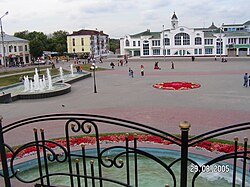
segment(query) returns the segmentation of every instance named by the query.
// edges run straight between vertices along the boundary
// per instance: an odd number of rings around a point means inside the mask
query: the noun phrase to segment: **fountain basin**
[[[138,161],[139,181],[140,186],[148,187],[157,186],[163,186],[168,183],[172,186],[171,181],[171,177],[161,166],[149,159],[138,155]],[[203,173],[197,181],[196,186],[211,187],[217,186],[224,187],[231,185],[231,181],[232,173]],[[40,176],[37,169],[37,160],[30,160],[20,164],[15,165],[16,169],[20,169],[19,177],[27,181],[30,181]],[[178,151],[164,149],[154,148],[139,148],[142,150],[149,152],[163,161],[168,164],[170,163],[180,156],[180,152]],[[113,167],[111,168],[103,168],[103,175],[104,177],[116,179],[120,181],[125,182],[126,179],[124,178],[125,168],[121,169]],[[67,172],[69,169],[67,163],[52,162],[49,166],[49,172],[54,173],[59,173],[63,171]],[[68,177],[63,177],[60,175],[56,176],[58,177],[52,178],[51,182],[53,185],[57,185],[70,186],[70,182]],[[205,163],[211,158],[204,156],[192,153],[188,156],[200,164]],[[177,177],[180,175],[180,165],[179,163],[174,167],[172,168]],[[111,158],[117,155],[120,151],[113,150],[105,155]],[[96,149],[87,149],[86,152],[89,155],[96,155]],[[189,181],[188,181],[190,187],[191,184],[191,179],[193,174],[190,170],[190,165],[189,168],[188,175]],[[88,165],[87,166],[89,172],[90,166],[90,160],[88,157],[87,161]],[[110,186],[108,187],[118,186],[109,183],[103,186]],[[239,168],[237,170],[237,176],[242,174]],[[240,176],[236,186],[239,187],[240,180]],[[99,166],[95,165],[95,171],[98,171],[98,167]],[[123,156],[121,160],[126,160]],[[133,161],[133,157],[130,157],[131,161]],[[229,164],[224,162],[223,162],[220,164]],[[131,180],[135,177],[131,175]],[[246,181],[249,181],[249,177],[248,176]],[[79,154],[80,152],[74,152]],[[247,187],[249,183],[247,182]],[[231,171],[231,165],[230,168]],[[80,169],[83,170],[83,168]]]
[[[91,77],[91,73],[77,73],[72,76],[69,74],[64,75],[64,83],[61,82],[60,76],[56,76],[52,78],[53,84],[53,89],[49,90],[38,91],[30,92],[24,92],[24,87],[23,83],[18,83],[1,88],[0,89],[0,103],[7,103],[19,100],[20,99],[38,99],[52,97],[57,96],[68,93],[71,91],[71,84],[78,81],[82,80],[86,78]]]
[[[52,97],[62,95],[70,92],[71,90],[71,85],[67,83],[56,83],[54,84],[53,85],[54,89],[50,90],[45,90],[41,92],[25,92],[17,94],[12,96],[12,101],[15,101],[21,99],[38,99]]]

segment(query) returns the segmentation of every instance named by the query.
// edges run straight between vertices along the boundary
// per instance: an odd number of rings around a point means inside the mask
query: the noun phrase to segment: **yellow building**
[[[102,56],[106,56],[108,54],[109,48],[108,44],[109,42],[109,37],[108,35],[103,33],[103,31],[91,30],[78,30],[80,31],[75,31],[71,34],[67,36],[67,52],[78,56],[85,55],[96,57]]]

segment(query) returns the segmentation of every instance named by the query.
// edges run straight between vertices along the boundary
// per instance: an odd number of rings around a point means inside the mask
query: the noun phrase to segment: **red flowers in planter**
[[[188,82],[161,82],[163,83],[158,83],[153,85],[154,88],[169,90],[185,90],[197,88],[201,87],[201,85],[199,84]]]
[[[200,147],[205,149],[209,151],[215,151],[227,153],[235,151],[234,150],[234,145],[230,144],[226,144],[222,143],[212,142],[206,140],[196,144],[195,147]],[[161,144],[168,145],[173,143],[160,137],[152,135],[144,134],[137,134],[136,138],[138,142],[147,142]],[[127,139],[125,134],[114,134],[112,135],[100,136],[99,139],[100,143],[114,143],[123,142]],[[92,145],[96,143],[96,138],[92,136],[83,136],[81,137],[73,137],[69,139],[69,144],[72,146],[79,145],[82,143],[86,144],[90,144]],[[36,147],[35,146],[31,146],[21,151],[18,155],[20,157],[25,156],[23,155],[28,154],[36,151]],[[65,147],[66,145],[66,140],[64,139],[58,139],[53,141]],[[46,142],[46,146],[47,146],[51,148],[55,148],[58,146],[55,144],[50,142]],[[135,136],[131,134],[127,136],[127,137],[129,141],[133,141],[135,137]],[[11,158],[13,154],[11,152],[7,152],[7,158]],[[243,146],[239,146],[237,150],[243,150]],[[42,150],[41,146],[39,149]]]

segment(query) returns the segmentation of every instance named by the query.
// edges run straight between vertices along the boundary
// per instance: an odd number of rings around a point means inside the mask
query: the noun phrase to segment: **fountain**
[[[5,94],[2,96],[0,95],[2,98],[8,94],[8,98],[2,99],[0,98],[0,103],[4,103],[14,101],[21,99],[35,99],[51,97],[60,95],[68,93],[71,91],[71,86],[70,84],[74,83],[74,82],[82,80],[91,76],[91,74],[89,73],[82,73],[74,74],[73,71],[73,64],[71,67],[71,73],[67,74],[64,75],[62,67],[59,68],[60,74],[52,78],[51,74],[49,69],[46,69],[46,76],[44,75],[40,79],[37,68],[35,68],[35,73],[33,77],[24,76],[23,78],[23,82],[7,86],[0,89],[0,93],[1,92]]]
[[[48,87],[48,90],[52,90],[53,89],[52,84],[52,80],[49,69],[47,68],[46,72],[47,71]]]
[[[60,74],[60,78],[63,84],[64,82],[64,75],[62,67],[59,68]]]
[[[73,68],[73,64],[71,64],[70,67],[71,73],[71,77],[74,77]]]

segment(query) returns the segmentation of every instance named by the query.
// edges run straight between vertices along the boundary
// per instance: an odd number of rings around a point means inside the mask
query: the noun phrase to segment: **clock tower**
[[[178,26],[178,19],[175,13],[175,11],[171,19],[172,29],[176,29]]]

